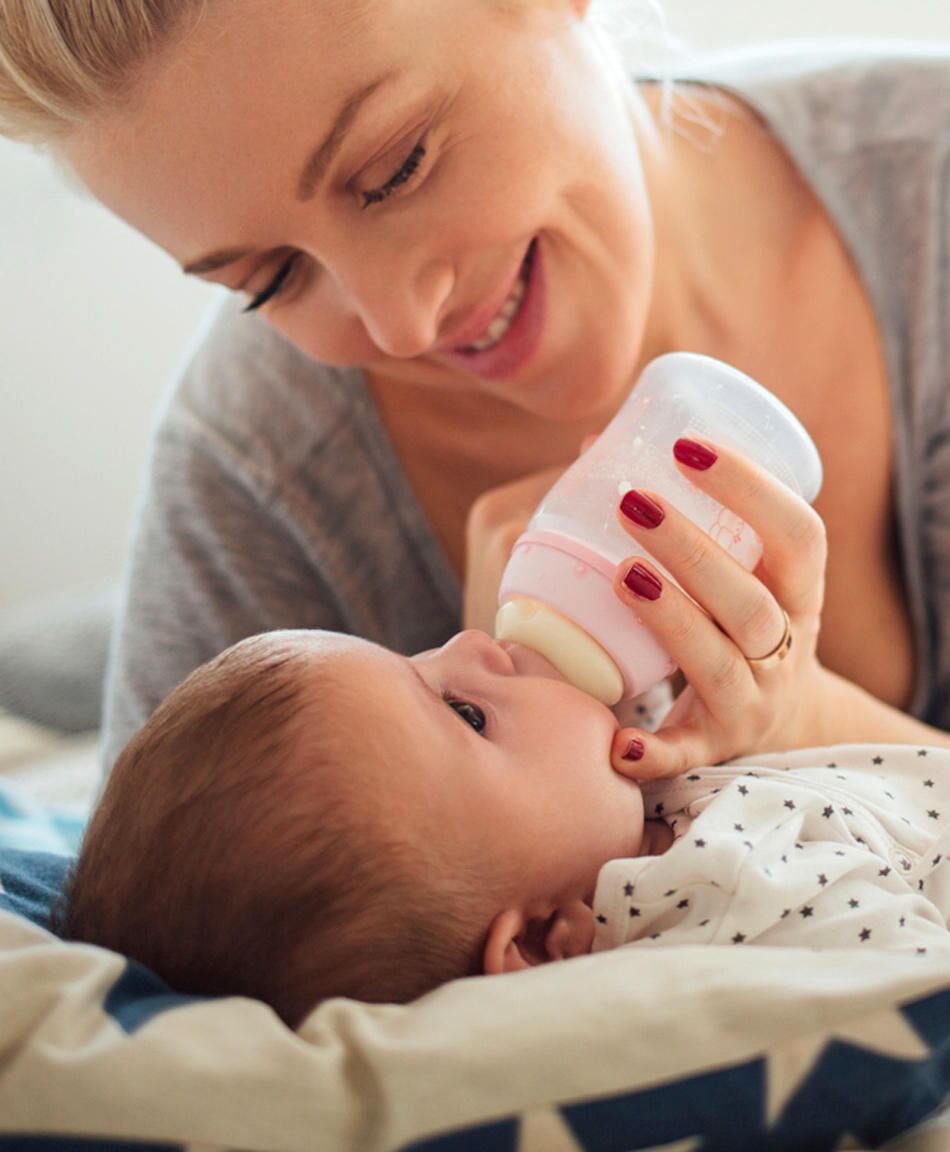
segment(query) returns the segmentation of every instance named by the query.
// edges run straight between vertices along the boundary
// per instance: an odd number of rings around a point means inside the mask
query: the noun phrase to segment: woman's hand
[[[473,504],[468,515],[466,527],[466,567],[464,585],[464,627],[480,629],[493,635],[498,605],[498,592],[502,576],[514,546],[543,497],[565,470],[567,466],[546,469],[484,492]]]
[[[614,589],[652,632],[684,673],[687,685],[655,734],[624,727],[615,735],[611,762],[623,774],[640,779],[673,776],[695,767],[754,752],[774,751],[829,742],[829,700],[839,680],[821,666],[816,656],[827,549],[823,522],[810,506],[772,476],[741,455],[706,442],[680,440],[673,451],[681,472],[686,478],[750,525],[763,541],[763,558],[751,574],[705,533],[658,495],[644,492],[628,493],[618,509],[618,519],[631,536],[677,579],[680,589],[647,560],[627,561],[617,567]],[[783,659],[758,660],[787,646],[786,613],[792,642]]]

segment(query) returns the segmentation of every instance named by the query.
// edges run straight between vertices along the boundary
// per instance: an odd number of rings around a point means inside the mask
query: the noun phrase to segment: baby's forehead
[[[322,683],[328,691],[336,690],[343,694],[398,684],[402,678],[404,659],[384,648],[362,638],[334,632],[315,631],[301,634],[300,643],[304,661],[305,674]]]
[[[319,718],[324,726],[328,725],[356,751],[378,729],[376,722],[385,722],[390,729],[399,716],[415,714],[420,704],[415,685],[416,677],[406,659],[369,641],[337,633],[317,632],[305,635],[301,641],[303,656],[299,685],[304,713],[315,722]]]
[[[412,763],[422,766],[440,743],[442,701],[407,658],[363,639],[329,633],[314,634],[307,642],[307,657],[302,685],[303,714],[315,737],[325,744],[332,744],[355,764],[368,760],[379,765],[398,758],[404,773]]]

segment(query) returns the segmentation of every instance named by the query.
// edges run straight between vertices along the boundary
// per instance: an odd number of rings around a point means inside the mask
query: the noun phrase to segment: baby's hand
[[[682,585],[679,589],[652,564],[639,559],[618,565],[614,590],[654,634],[685,675],[687,685],[656,732],[621,727],[614,739],[611,762],[617,771],[634,778],[665,777],[741,755],[831,742],[823,700],[831,676],[816,659],[827,549],[823,522],[812,508],[778,480],[741,455],[706,442],[680,440],[673,451],[682,474],[748,524],[763,541],[763,557],[752,574],[679,511],[651,492],[627,493],[617,513],[622,526]]]

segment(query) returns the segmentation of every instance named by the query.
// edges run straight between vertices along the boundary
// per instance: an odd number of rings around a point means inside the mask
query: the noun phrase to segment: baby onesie
[[[761,944],[813,948],[877,947],[924,954],[935,947],[950,950],[950,750],[864,743],[742,758],[667,781],[649,782],[643,786],[645,816],[666,821],[675,840],[663,855],[611,861],[600,871],[594,905],[596,920],[594,952],[629,943],[663,946],[705,943],[731,945]]]

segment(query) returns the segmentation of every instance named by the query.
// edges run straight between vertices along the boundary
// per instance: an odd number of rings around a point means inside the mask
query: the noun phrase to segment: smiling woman
[[[580,407],[601,408],[626,380],[626,361],[643,324],[641,299],[609,288],[632,271],[645,282],[649,252],[642,174],[634,148],[614,158],[596,147],[588,127],[600,120],[603,132],[632,134],[626,105],[605,75],[591,44],[575,35],[558,6],[519,6],[520,18],[486,3],[413,4],[397,11],[384,3],[358,35],[326,6],[288,3],[295,20],[255,19],[254,5],[244,5],[243,18],[219,24],[211,12],[181,45],[168,67],[149,75],[134,105],[80,126],[62,148],[68,162],[97,196],[187,266],[251,296],[251,309],[266,307],[270,323],[322,364],[367,366],[383,375],[442,388],[456,386],[459,364],[450,356],[483,334],[511,293],[533,238],[545,219],[589,254],[590,299],[584,308],[630,333],[630,351],[602,342],[606,394],[589,390]],[[580,359],[570,333],[586,319],[549,296],[550,329],[564,335],[527,369],[528,380],[565,374]],[[526,358],[523,354],[483,366],[493,394],[509,398],[508,379]],[[624,232],[604,225],[640,202]],[[584,97],[564,79],[576,71],[590,77]],[[314,43],[326,46],[328,65],[312,69]],[[269,78],[281,71],[281,108],[275,104]],[[236,156],[254,155],[255,166],[236,175]]]
[[[950,607],[942,574],[950,549],[939,528],[950,496],[940,311],[947,289],[944,179],[950,106],[945,52],[846,45],[684,63],[669,111],[661,85],[626,74],[590,0],[377,0],[358,7],[333,0],[237,0],[233,3],[0,0],[0,120],[6,132],[45,143],[98,198],[195,276],[234,290],[184,372],[158,428],[111,668],[106,764],[173,685],[210,656],[247,634],[283,627],[317,627],[363,635],[407,654],[439,645],[463,622],[489,629],[501,569],[512,541],[547,487],[619,407],[645,363],[667,350],[686,349],[723,358],[763,382],[800,417],[822,452],[826,482],[815,516],[798,509],[808,547],[772,550],[754,576],[676,552],[673,515],[651,530],[625,525],[667,567],[649,569],[662,594],[646,603],[618,578],[616,594],[652,628],[690,681],[663,730],[635,733],[642,771],[660,774],[793,740],[874,738],[942,741],[950,715]],[[780,639],[789,619],[794,654],[765,678],[751,666]],[[723,621],[755,619],[761,645],[744,645]],[[721,457],[708,478],[743,476]],[[666,572],[692,589],[686,601]]]

